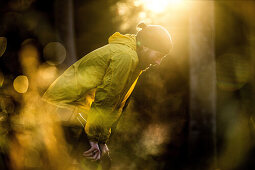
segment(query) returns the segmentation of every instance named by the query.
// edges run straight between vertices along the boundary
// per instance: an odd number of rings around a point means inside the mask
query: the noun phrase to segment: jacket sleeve
[[[116,107],[121,97],[121,93],[125,87],[131,75],[133,68],[132,58],[127,54],[118,54],[112,56],[109,66],[103,79],[102,84],[97,87],[97,89],[94,102],[92,104],[90,111],[89,111],[87,123],[85,129],[87,135],[90,140],[105,143],[109,137],[111,132],[111,127],[113,123],[117,120],[121,113],[117,111]]]
[[[106,69],[108,65],[107,57],[106,59],[105,55],[106,57],[108,49],[102,48],[92,52],[88,54],[72,65],[59,77],[55,80],[43,95],[43,99],[48,102],[59,107],[63,107],[71,109],[77,109],[83,112],[83,104],[86,103],[82,100],[88,91],[94,88],[100,84],[102,80]]]
[[[43,100],[44,100],[49,103],[50,103],[59,107],[72,108],[73,108],[74,110],[75,106],[73,103],[78,97],[78,90],[76,81],[75,70],[74,66],[72,65],[60,76],[53,82],[44,94],[43,96]]]

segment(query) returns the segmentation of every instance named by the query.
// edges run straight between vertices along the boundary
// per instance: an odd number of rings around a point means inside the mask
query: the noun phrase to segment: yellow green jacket
[[[101,142],[106,142],[110,135],[112,125],[120,116],[124,105],[134,88],[138,78],[142,72],[138,65],[139,60],[136,51],[136,39],[134,34],[127,34],[123,35],[116,31],[109,39],[109,44],[95,50],[86,55],[68,68],[61,76],[56,79],[44,94],[43,98],[48,102],[61,107],[65,107],[76,110],[76,113],[79,112],[83,113],[87,119],[85,130],[90,140]]]

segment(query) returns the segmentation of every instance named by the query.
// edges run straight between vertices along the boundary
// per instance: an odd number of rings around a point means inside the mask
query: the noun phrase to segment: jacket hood
[[[120,32],[116,32],[111,36],[110,36],[108,40],[109,44],[122,44],[127,46],[136,51],[136,38],[135,34],[125,34],[125,35],[118,33]]]

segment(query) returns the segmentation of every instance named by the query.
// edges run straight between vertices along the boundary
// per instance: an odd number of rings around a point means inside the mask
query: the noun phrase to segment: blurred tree
[[[129,12],[124,16],[131,19],[138,15],[136,7],[132,7],[132,3],[127,0],[112,0],[108,1],[100,0],[94,0],[92,1],[74,1],[74,5],[75,27],[77,54],[78,58],[80,58],[91,51],[108,43],[107,41],[110,35],[117,31],[121,31],[120,29],[121,25],[125,23],[119,13],[118,4],[122,3],[127,6],[131,6]],[[121,33],[135,33],[137,21],[128,25],[128,29]]]

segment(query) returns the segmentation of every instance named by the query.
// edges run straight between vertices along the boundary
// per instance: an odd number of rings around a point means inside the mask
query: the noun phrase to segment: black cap
[[[159,25],[147,25],[144,23],[140,23],[137,27],[142,29],[137,33],[137,44],[138,46],[142,45],[152,49],[155,50],[162,52],[164,54],[168,54],[172,48],[172,40],[170,35],[168,31],[163,27]]]

